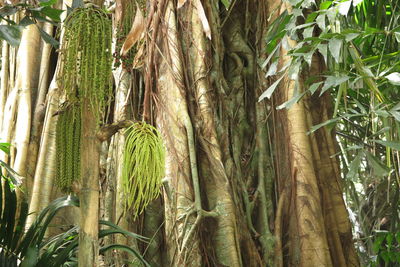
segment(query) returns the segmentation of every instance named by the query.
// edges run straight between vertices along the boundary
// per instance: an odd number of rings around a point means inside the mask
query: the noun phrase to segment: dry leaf
[[[132,68],[135,69],[140,69],[144,64],[145,52],[145,42],[143,42],[140,46],[136,54],[134,60],[133,58]]]
[[[134,21],[131,29],[127,36],[127,37],[123,45],[121,50],[121,54],[122,56],[126,56],[126,55],[135,43],[140,40],[144,31],[145,27],[145,20],[143,16],[142,12],[138,6],[137,9]]]
[[[182,7],[186,2],[186,0],[178,0],[177,7],[178,9]]]
[[[201,3],[201,0],[196,0],[196,8],[198,12],[198,15],[202,23],[204,33],[206,34],[207,38],[211,40],[211,31],[208,20],[207,19],[204,9]]]

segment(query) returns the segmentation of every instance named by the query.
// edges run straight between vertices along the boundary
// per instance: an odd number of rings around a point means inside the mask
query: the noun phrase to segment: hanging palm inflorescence
[[[165,154],[162,142],[159,132],[152,126],[144,122],[134,124],[126,130],[127,134],[123,160],[123,170],[122,174],[123,180],[123,187],[126,198],[126,209],[132,208],[132,211],[135,216],[139,215],[149,203],[159,195],[161,184],[161,179],[164,175]]]
[[[61,49],[61,53],[62,67],[60,71],[60,84],[65,96],[65,101],[60,109],[57,127],[57,135],[56,139],[58,153],[56,182],[58,186],[62,191],[67,192],[71,191],[72,183],[80,178],[80,162],[81,110],[82,100],[85,98],[89,100],[89,105],[99,122],[103,120],[105,111],[111,99],[112,94],[111,73],[111,65],[112,61],[111,50],[111,33],[112,29],[110,20],[105,12],[99,9],[93,8],[78,8],[66,19],[64,27],[63,45]]]

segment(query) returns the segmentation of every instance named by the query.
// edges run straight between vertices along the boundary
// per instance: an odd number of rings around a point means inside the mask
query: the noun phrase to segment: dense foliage
[[[306,94],[324,93],[329,92],[334,99],[333,116],[321,124],[313,126],[310,133],[322,127],[336,128],[344,181],[343,185],[350,214],[353,221],[357,244],[364,265],[393,264],[400,262],[398,248],[400,243],[399,234],[399,189],[400,111],[398,86],[400,82],[399,56],[400,26],[397,19],[400,13],[397,1],[344,1],[340,2],[326,1],[317,2],[292,0],[293,9],[283,14],[274,22],[267,37],[269,57],[264,63],[264,67],[268,65],[267,76],[275,76],[277,81],[263,93],[260,98],[270,97],[286,72],[297,84],[297,93],[293,99],[281,104],[280,108],[289,108]],[[298,78],[302,72],[308,71],[311,67],[314,57],[323,57],[325,64],[325,70],[320,77],[312,77],[305,81],[306,86],[302,89]],[[291,57],[291,63],[278,70],[279,46],[288,49]]]

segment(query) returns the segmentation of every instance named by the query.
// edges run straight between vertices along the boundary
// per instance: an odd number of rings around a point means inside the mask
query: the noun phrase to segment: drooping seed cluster
[[[56,147],[57,151],[56,170],[56,185],[60,188],[62,192],[71,192],[71,187],[73,182],[80,179],[80,149],[81,127],[81,114],[79,105],[65,107],[67,108],[59,113],[56,130]]]
[[[57,168],[56,183],[63,192],[70,192],[73,181],[80,179],[80,157],[81,121],[81,105],[84,98],[89,100],[89,104],[99,123],[105,119],[105,113],[113,95],[111,69],[112,60],[111,49],[111,34],[112,28],[111,21],[103,10],[92,8],[78,8],[73,11],[65,21],[63,41],[60,53],[62,62],[58,82],[65,95],[65,101],[60,108],[57,126],[56,142],[57,156]]]
[[[112,28],[111,21],[105,12],[99,9],[91,8],[80,8],[71,13],[65,23],[65,28],[63,44],[61,51],[61,59],[63,63],[62,69],[60,75],[60,83],[65,91],[67,97],[67,101],[71,103],[79,102],[84,98],[89,99],[91,107],[95,113],[100,122],[103,118],[106,108],[112,97],[112,82],[111,78],[112,72],[111,66],[112,62],[111,48],[112,34]]]
[[[131,208],[132,212],[135,216],[139,215],[149,203],[159,195],[161,186],[161,180],[164,175],[165,155],[163,144],[159,133],[152,125],[143,122],[134,124],[126,130],[127,134],[123,158],[123,188],[126,199],[126,209]]]

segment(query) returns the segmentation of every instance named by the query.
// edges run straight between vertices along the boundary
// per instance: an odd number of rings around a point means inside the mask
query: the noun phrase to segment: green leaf
[[[4,153],[9,154],[10,152],[10,146],[12,146],[8,143],[0,143],[0,151],[1,149]]]
[[[322,127],[335,124],[335,123],[341,119],[342,118],[337,117],[332,119],[331,119],[319,124],[312,126],[309,132],[306,133],[309,134],[310,134],[316,131]]]
[[[34,247],[29,247],[23,260],[20,266],[23,267],[35,267],[38,260],[38,256],[39,252],[38,248]]]
[[[325,22],[326,18],[325,14],[321,14],[316,18],[316,22],[319,28],[323,31],[324,31],[326,27],[326,23]]]
[[[351,180],[355,182],[358,175],[358,169],[359,171],[361,161],[363,154],[362,149],[350,164],[349,167],[349,171],[346,176],[346,178]]]
[[[376,176],[383,177],[387,176],[389,174],[390,170],[386,165],[382,163],[380,159],[379,159],[375,156],[369,152],[367,150],[367,159],[370,166],[372,167],[373,171],[373,172]]]
[[[333,39],[330,39],[328,44],[329,48],[329,50],[337,63],[339,63],[340,57],[340,53],[342,45],[342,40],[335,38],[331,38]]]
[[[318,82],[313,84],[309,87],[308,91],[309,90],[311,94],[314,94],[315,92],[320,86],[323,82]]]
[[[5,17],[5,16],[9,16],[14,14],[19,10],[15,7],[10,5],[7,5],[3,7],[0,10],[0,16]]]
[[[60,16],[64,11],[59,9],[53,8],[47,6],[43,8],[41,12],[42,12],[42,14],[48,17],[54,21],[56,22],[60,22]]]
[[[0,25],[0,39],[6,40],[9,44],[13,46],[17,46],[20,44],[21,32],[20,28],[18,26],[6,25]]]
[[[296,90],[296,94],[291,99],[280,105],[276,108],[277,110],[284,109],[288,109],[296,103],[304,96],[307,91],[300,93]]]
[[[389,147],[395,150],[400,151],[400,142],[392,141],[373,140],[372,140],[373,142],[378,143],[386,147]]]
[[[347,15],[351,6],[351,1],[349,0],[344,2],[339,3],[337,7],[340,14],[344,16],[348,16]]]
[[[227,11],[229,9],[230,5],[230,1],[228,0],[221,0],[221,1],[224,5]]]
[[[319,52],[323,57],[326,65],[328,63],[327,60],[328,50],[328,46],[325,44],[318,44],[317,48]]]
[[[57,3],[57,0],[39,0],[40,3],[39,4],[40,6],[44,6],[44,7],[53,5]]]
[[[60,43],[56,40],[42,29],[39,26],[38,28],[42,37],[44,41],[52,45],[53,47],[58,48],[59,44]]]
[[[400,85],[400,73],[398,72],[394,72],[384,77],[387,79],[388,79],[389,82],[394,85]]]
[[[264,98],[268,98],[268,99],[270,98],[272,94],[275,90],[279,83],[284,77],[284,75],[282,75],[279,79],[272,84],[267,90],[263,92],[261,96],[259,97],[258,102],[262,101]]]
[[[312,37],[313,35],[314,29],[314,25],[308,28],[304,29],[303,33],[303,37],[305,38]]]
[[[332,1],[325,1],[320,4],[320,8],[318,9],[323,10],[327,9],[332,5]]]
[[[26,16],[20,21],[19,26],[25,27],[29,25],[34,24],[35,22],[31,20],[28,16]]]
[[[399,44],[400,40],[400,32],[396,32],[394,33],[395,35],[396,40]]]
[[[348,81],[349,80],[349,76],[345,75],[341,75],[339,76],[327,76],[323,87],[320,94],[321,95],[326,91],[329,89],[337,86],[344,82]]]

